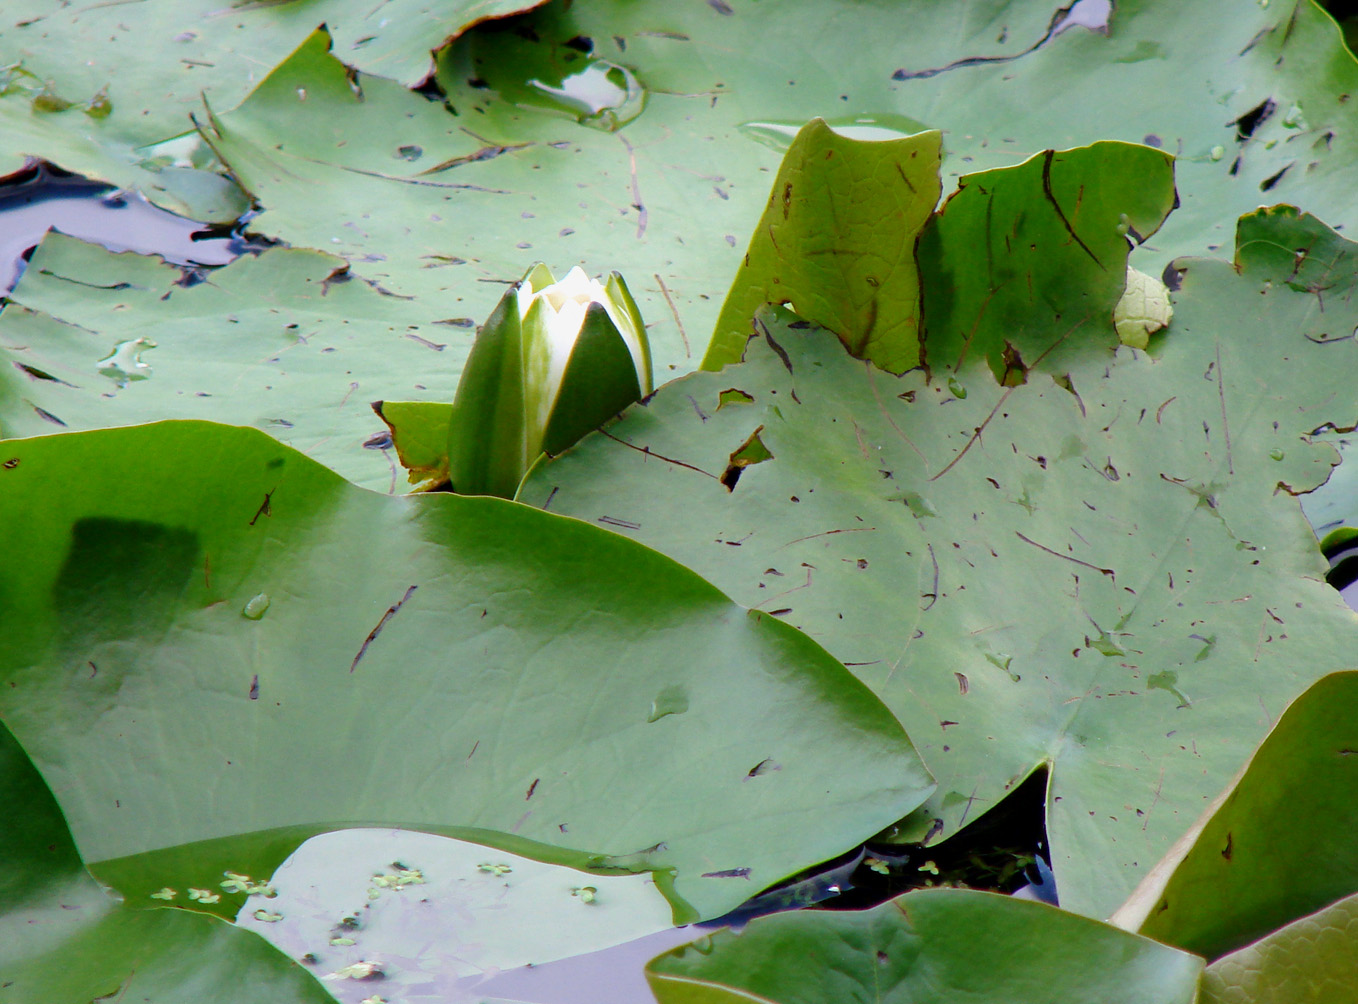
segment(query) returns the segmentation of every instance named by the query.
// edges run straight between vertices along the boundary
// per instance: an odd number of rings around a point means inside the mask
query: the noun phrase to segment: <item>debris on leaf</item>
[[[1129,266],[1124,294],[1115,307],[1114,316],[1116,330],[1121,343],[1130,347],[1144,350],[1147,346],[1150,335],[1168,326],[1172,318],[1173,311],[1169,300],[1168,289],[1161,281]]]

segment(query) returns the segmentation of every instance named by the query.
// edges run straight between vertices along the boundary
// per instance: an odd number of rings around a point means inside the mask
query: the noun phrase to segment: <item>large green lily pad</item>
[[[0,795],[7,811],[0,857],[0,1000],[9,1004],[127,999],[152,1001],[191,1000],[214,1004],[251,999],[280,1004],[323,1004],[333,999],[304,969],[251,933],[216,918],[176,909],[149,910],[120,903],[86,873],[55,800],[8,729],[0,723]]]
[[[940,889],[912,893],[865,911],[789,913],[757,920],[739,934],[726,931],[652,960],[647,976],[660,1004],[729,1004],[756,1000],[773,1004],[811,1004],[832,1000],[874,1001],[883,1004],[947,1004],[960,1000],[982,1000],[996,1004],[1103,1002],[1122,1004],[1189,1004],[1195,1000],[1202,959],[1042,904],[973,891]]]
[[[367,492],[257,431],[190,421],[8,442],[1,468],[0,525],[16,527],[0,577],[0,712],[51,786],[87,864],[136,903],[161,887],[209,887],[227,869],[259,877],[311,834],[366,822],[466,837],[578,868],[655,872],[680,918],[720,915],[766,885],[848,848],[920,802],[933,787],[900,727],[876,698],[813,642],[764,613],[746,613],[695,574],[614,534],[507,502],[442,495],[392,499]]]
[[[899,839],[939,838],[986,810],[1038,764],[1051,764],[1047,823],[1063,905],[1106,916],[1236,772],[1285,706],[1313,680],[1349,664],[1358,623],[1323,579],[1324,564],[1293,495],[1325,480],[1336,453],[1307,439],[1321,423],[1352,424],[1351,333],[1358,321],[1346,299],[1356,274],[1332,252],[1350,245],[1310,218],[1282,208],[1243,220],[1239,262],[1181,261],[1174,325],[1144,353],[1094,342],[1069,352],[1067,373],[1004,388],[979,359],[945,383],[913,374],[897,381],[849,358],[833,340],[786,313],[768,315],[743,364],[674,382],[617,424],[532,474],[521,499],[607,525],[673,555],[748,605],[788,620],[814,636],[879,694],[903,722],[941,786],[925,812],[900,831]],[[1316,280],[1292,267],[1315,248]]]

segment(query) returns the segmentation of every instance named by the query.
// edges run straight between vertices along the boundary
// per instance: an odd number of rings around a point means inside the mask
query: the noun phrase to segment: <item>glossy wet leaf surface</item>
[[[725,932],[659,957],[647,966],[652,988],[661,1004],[720,1004],[756,1000],[773,1004],[804,1004],[832,1000],[859,1000],[895,1004],[939,1004],[966,999],[1012,1004],[1101,1001],[1144,1004],[1194,1001],[1201,959],[1042,904],[971,891],[942,889],[912,893],[863,912],[801,912],[755,920],[742,933]]]
[[[0,711],[50,782],[86,862],[135,903],[164,886],[210,888],[226,869],[258,878],[313,833],[359,823],[396,825],[476,839],[575,867],[656,872],[681,918],[720,915],[773,881],[847,849],[917,804],[932,788],[902,730],[881,704],[810,640],[761,613],[746,613],[688,570],[612,534],[505,502],[440,495],[391,500],[366,492],[258,432],[200,423],[175,423],[9,443],[0,524],[25,527],[0,573]],[[687,711],[647,722],[656,696],[677,685],[688,694]],[[271,601],[258,620],[241,610],[260,591]],[[85,491],[53,494],[76,471]],[[232,915],[239,904],[225,896],[215,908]]]
[[[249,933],[213,917],[172,909],[146,909],[118,902],[86,872],[57,805],[44,782],[7,728],[0,724],[0,789],[7,812],[0,862],[0,1001],[16,1004],[43,1001],[136,1000],[234,1002],[245,996],[282,1004],[323,1004],[331,999],[319,983],[296,964]]]
[[[1048,826],[1062,904],[1080,912],[1107,915],[1234,774],[1289,701],[1311,681],[1347,664],[1355,630],[1353,615],[1321,578],[1324,563],[1290,492],[1321,483],[1336,457],[1330,447],[1306,441],[1316,424],[1351,411],[1348,370],[1335,363],[1354,343],[1321,344],[1323,331],[1352,331],[1352,271],[1330,253],[1316,256],[1328,290],[1322,315],[1315,292],[1286,285],[1293,260],[1273,261],[1265,234],[1286,235],[1287,246],[1348,249],[1316,221],[1279,211],[1242,222],[1241,276],[1227,262],[1184,261],[1174,325],[1147,354],[1093,343],[1070,351],[1068,373],[1003,388],[980,359],[951,381],[895,380],[847,357],[832,338],[785,313],[769,315],[741,365],[676,381],[619,423],[532,475],[521,499],[606,525],[667,552],[750,605],[799,626],[835,654],[897,713],[939,782],[939,791],[897,837],[943,836],[988,809],[1037,764],[1052,763]],[[755,428],[773,458],[722,481],[729,455]],[[754,400],[717,408],[732,387]]]

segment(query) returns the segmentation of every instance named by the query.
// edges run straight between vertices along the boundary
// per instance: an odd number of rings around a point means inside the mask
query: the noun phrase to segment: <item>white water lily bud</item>
[[[1116,330],[1121,343],[1137,349],[1146,349],[1150,335],[1168,326],[1173,314],[1167,288],[1161,281],[1128,266],[1124,294],[1115,307],[1114,316]]]
[[[590,278],[577,266],[558,282],[545,265],[535,265],[515,288],[507,293],[478,334],[457,389],[449,435],[450,476],[454,490],[463,494],[488,494],[512,498],[524,474],[541,454],[555,455],[652,390],[650,351],[640,314],[620,275],[614,271],[606,283]]]
[[[525,346],[533,350],[526,353],[526,391],[536,398],[536,414],[529,414],[530,430],[541,430],[548,440],[553,411],[558,407],[567,367],[577,351],[591,304],[600,304],[615,333],[630,353],[640,398],[652,391],[649,348],[639,314],[618,273],[611,274],[608,287],[587,275],[576,265],[558,282],[543,264],[532,269],[518,287],[516,297],[525,336]],[[579,433],[568,442],[555,441],[541,446],[547,453],[558,453],[579,438]],[[598,372],[586,374],[593,381],[603,376]],[[534,444],[530,441],[530,456],[537,456]]]

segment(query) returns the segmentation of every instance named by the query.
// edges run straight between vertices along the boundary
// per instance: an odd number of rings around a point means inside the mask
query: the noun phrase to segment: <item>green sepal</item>
[[[632,353],[602,304],[594,302],[588,306],[582,327],[566,366],[555,401],[543,431],[541,451],[553,455],[562,452],[642,396]]]
[[[527,466],[529,457],[526,440],[523,333],[518,311],[517,286],[507,291],[477,336],[463,370],[452,409],[448,441],[449,475],[454,491],[466,495],[493,495],[511,499]]]
[[[637,333],[638,346],[634,350],[640,357],[641,387],[641,396],[648,396],[654,389],[654,378],[651,352],[645,326],[640,311],[621,274],[613,270],[605,284],[605,290],[613,303],[622,307],[629,316],[633,328]]]

